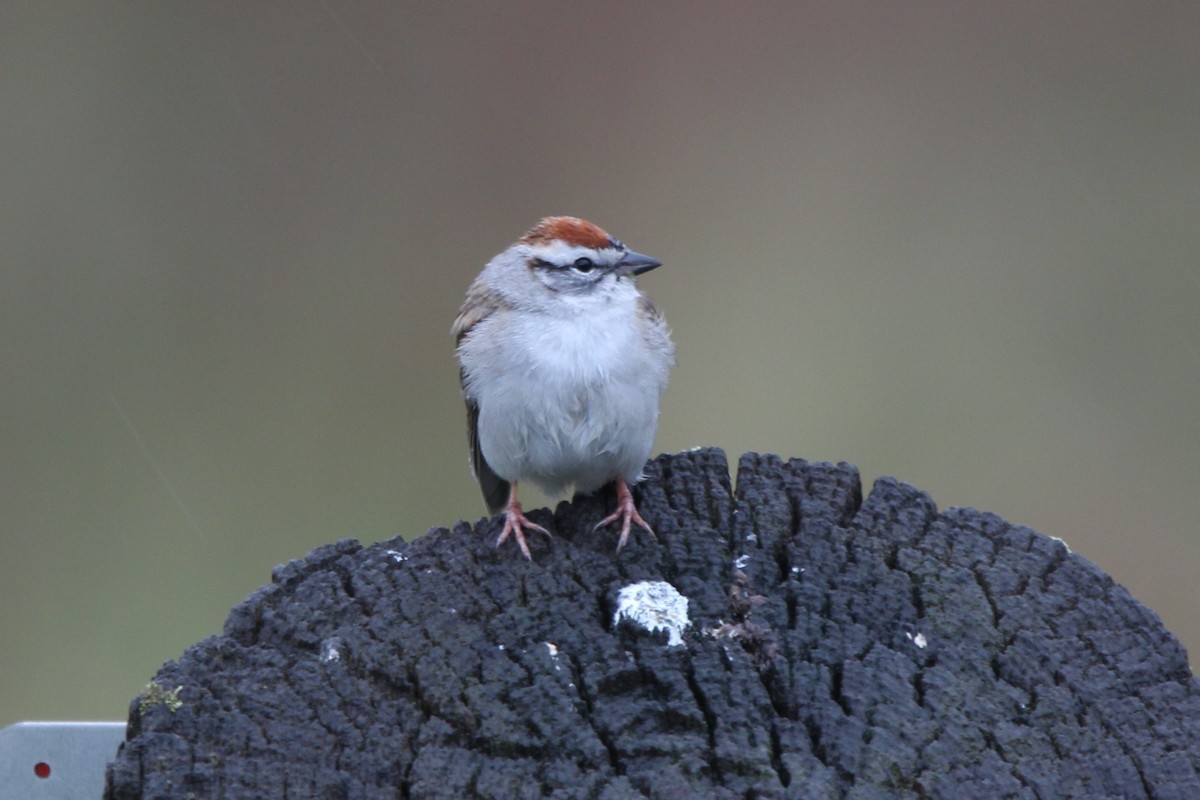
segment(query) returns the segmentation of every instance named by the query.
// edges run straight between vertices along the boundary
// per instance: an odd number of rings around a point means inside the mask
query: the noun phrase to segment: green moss
[[[183,706],[183,701],[178,697],[183,687],[179,686],[172,690],[168,690],[156,683],[152,682],[145,686],[139,698],[138,709],[140,715],[144,715],[157,705],[163,705],[173,713]]]

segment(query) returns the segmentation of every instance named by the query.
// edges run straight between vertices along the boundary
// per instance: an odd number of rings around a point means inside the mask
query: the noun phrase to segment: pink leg
[[[505,524],[495,546],[499,547],[512,533],[521,551],[528,560],[532,561],[532,557],[524,536],[524,529],[534,530],[549,536],[549,532],[545,528],[534,523],[525,515],[517,498],[517,482],[513,481],[511,487],[508,501],[505,512]]]
[[[618,553],[627,542],[632,523],[635,522],[653,537],[657,538],[649,524],[641,517],[636,508],[629,488],[624,479],[619,477],[616,482],[617,496],[617,508],[614,513],[603,519],[595,526],[594,530],[598,529],[618,520],[622,522],[617,548]]]

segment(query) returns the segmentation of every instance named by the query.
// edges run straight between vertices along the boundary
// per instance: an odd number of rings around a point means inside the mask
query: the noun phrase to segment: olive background
[[[371,542],[484,515],[467,463],[465,423],[449,327],[468,284],[485,262],[546,214],[582,215],[666,265],[639,280],[672,322],[679,362],[664,400],[656,453],[707,445],[858,464],[866,484],[888,473],[928,491],[941,506],[972,505],[1065,540],[1155,610],[1194,653],[1200,644],[1200,463],[1200,5],[1193,2],[449,3],[297,2],[9,2],[0,13],[0,726],[23,719],[119,719],[162,662],[219,630],[229,609],[270,577],[271,567],[345,536]]]

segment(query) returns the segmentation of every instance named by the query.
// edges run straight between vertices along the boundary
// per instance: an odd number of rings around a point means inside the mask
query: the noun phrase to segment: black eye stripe
[[[572,269],[584,273],[589,273],[606,262],[589,256],[580,256],[571,262],[561,263],[534,256],[530,259],[528,266],[532,269],[553,270],[558,271]]]

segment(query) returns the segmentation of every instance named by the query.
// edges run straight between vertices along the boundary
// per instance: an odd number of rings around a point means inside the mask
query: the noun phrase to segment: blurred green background
[[[1200,502],[1200,46],[1200,3],[1174,3],[381,3],[5,3],[0,13],[0,492],[0,726],[22,719],[118,718],[163,661],[219,630],[229,609],[269,578],[271,567],[344,536],[373,541],[483,516],[483,504],[467,467],[464,418],[448,326],[479,267],[545,214],[580,214],[667,265],[641,280],[673,325],[680,361],[664,403],[657,452],[706,445],[857,463],[866,483],[890,473],[931,493],[940,506],[973,505],[1062,538],[1156,610],[1194,652],[1200,644]]]

